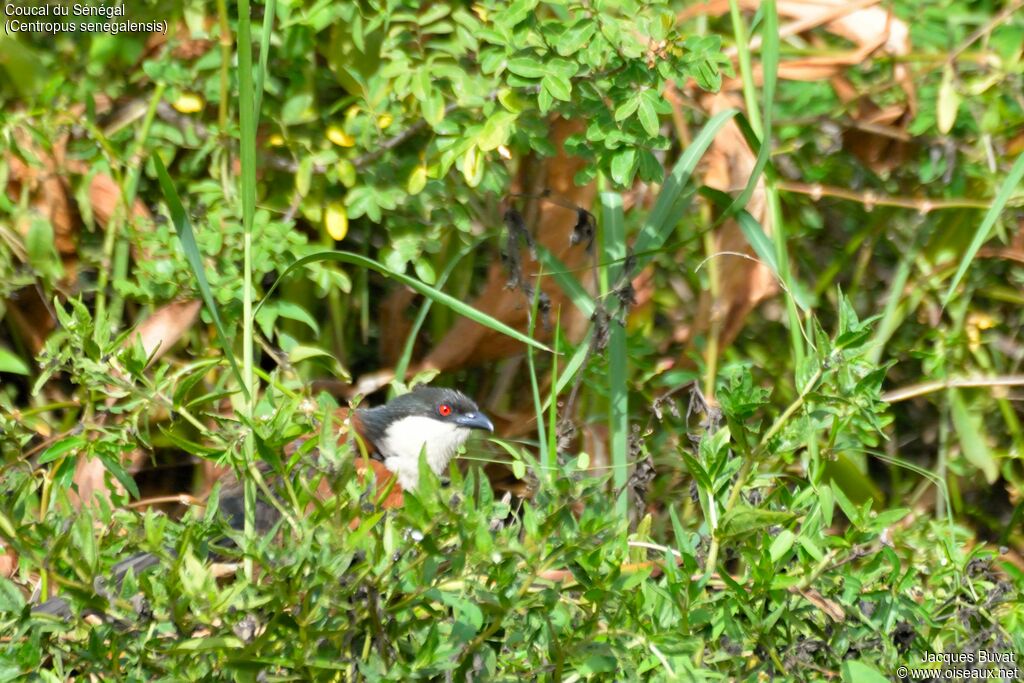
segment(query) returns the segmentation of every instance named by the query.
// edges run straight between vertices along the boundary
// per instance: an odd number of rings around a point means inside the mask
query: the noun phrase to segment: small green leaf
[[[820,504],[823,522],[826,527],[830,527],[833,521],[834,501],[831,487],[824,483],[818,490]]]
[[[5,372],[13,374],[29,375],[29,368],[19,357],[9,350],[4,347],[0,346],[0,372]]]
[[[71,436],[55,443],[48,447],[39,457],[38,464],[44,464],[56,460],[75,449],[83,447],[86,443],[85,437],[81,436]]]
[[[414,168],[407,181],[407,192],[411,195],[419,194],[425,187],[427,179],[427,169],[424,165],[419,165]]]
[[[617,152],[612,159],[611,166],[611,176],[614,182],[621,186],[626,186],[631,185],[637,165],[637,158],[636,149],[632,147],[628,147]]]
[[[555,99],[563,101],[569,101],[571,96],[572,88],[571,81],[563,76],[552,72],[544,76],[541,83],[543,91],[547,92]]]
[[[961,97],[956,88],[954,70],[951,64],[947,64],[944,68],[937,99],[936,123],[938,131],[944,135],[949,133],[955,122],[961,101]]]
[[[783,511],[766,510],[742,505],[735,508],[723,517],[720,527],[719,532],[722,537],[734,536],[789,522],[796,516],[792,513]]]
[[[507,142],[512,131],[512,125],[516,120],[516,114],[499,110],[490,116],[484,124],[481,132],[476,141],[479,148],[483,151],[490,151]]]
[[[513,473],[516,479],[522,480],[526,474],[526,467],[525,463],[521,460],[513,460],[511,464]]]
[[[788,529],[784,529],[775,538],[770,547],[770,555],[773,562],[778,563],[789,551],[792,547],[796,537],[794,533]]]
[[[987,482],[992,485],[999,477],[999,468],[985,438],[979,415],[970,412],[960,393],[957,389],[950,389],[949,394],[953,424],[959,438],[963,453],[967,460],[984,473]]]
[[[620,122],[630,117],[638,109],[640,102],[639,96],[635,96],[628,99],[617,107],[614,113],[614,117],[615,121]]]
[[[525,78],[544,78],[548,73],[548,71],[540,60],[534,57],[526,56],[520,56],[509,59],[507,66],[510,72]]]
[[[649,136],[654,137],[658,135],[659,129],[659,119],[655,108],[656,104],[654,100],[656,97],[651,90],[646,90],[640,95],[639,102],[638,117],[642,125]]]
[[[305,345],[297,345],[288,353],[288,361],[294,365],[310,359],[318,358],[326,361],[326,365],[337,377],[348,379],[350,375],[333,355],[322,349],[316,347]]]
[[[588,17],[579,20],[564,31],[555,46],[556,51],[561,55],[567,57],[573,55],[589,42],[596,30],[596,23]]]
[[[842,672],[842,679],[844,683],[887,683],[890,679],[883,675],[876,669],[869,665],[857,660],[848,660],[843,663]]]

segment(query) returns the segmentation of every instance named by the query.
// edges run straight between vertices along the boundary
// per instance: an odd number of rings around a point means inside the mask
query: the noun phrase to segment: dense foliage
[[[1024,481],[1020,362],[1024,19],[1011,3],[896,3],[809,19],[772,2],[706,6],[638,2],[276,3],[251,7],[197,1],[132,4],[130,20],[167,20],[168,34],[2,35],[0,65],[0,484],[0,679],[370,679],[895,679],[901,667],[940,669],[941,653],[989,653],[1009,671],[1024,657]],[[331,416],[357,394],[348,383],[397,366],[391,392],[421,381],[459,385],[500,420],[499,437],[473,443],[445,483],[425,471],[400,511],[379,510]],[[217,466],[237,471],[250,496],[270,482],[284,515],[272,534],[229,527],[218,510]],[[483,342],[450,332],[468,316],[494,334]],[[43,615],[32,608],[59,593],[72,614]],[[500,461],[517,481],[511,488],[473,461]],[[124,561],[148,551],[157,566],[124,572]],[[467,345],[458,361],[441,363],[443,345]],[[337,494],[325,501],[314,495],[323,478]]]

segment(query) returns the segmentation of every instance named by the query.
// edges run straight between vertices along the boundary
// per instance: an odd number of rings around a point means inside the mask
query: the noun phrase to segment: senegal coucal
[[[474,430],[494,431],[493,424],[472,400],[459,391],[445,388],[420,387],[379,407],[356,409],[348,413],[341,433],[357,435],[370,459],[367,463],[361,456],[362,451],[356,439],[349,439],[357,456],[357,471],[364,475],[372,471],[378,490],[391,489],[381,507],[390,508],[401,506],[403,498],[402,491],[415,489],[419,481],[419,465],[421,452],[431,470],[439,476],[445,473],[452,458]],[[232,475],[225,480],[218,507],[233,528],[242,529],[244,516],[244,498],[239,484]],[[113,582],[119,583],[130,568],[137,572],[157,563],[155,556],[147,553],[120,562],[112,568]],[[279,515],[275,506],[265,499],[257,499],[256,524],[258,533],[266,533],[277,522]],[[52,598],[36,608],[36,612],[67,616],[71,614],[67,604],[62,598]],[[322,485],[317,493],[325,497],[333,494],[330,485]],[[301,440],[285,450],[294,452]]]

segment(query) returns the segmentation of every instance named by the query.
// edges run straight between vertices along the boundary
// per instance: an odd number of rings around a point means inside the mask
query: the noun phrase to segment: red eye
[[[439,414],[444,417],[450,416],[452,410],[451,406],[447,404],[441,404],[438,409]]]

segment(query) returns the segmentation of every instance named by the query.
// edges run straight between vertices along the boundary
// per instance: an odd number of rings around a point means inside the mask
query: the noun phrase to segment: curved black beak
[[[490,432],[494,432],[494,426],[490,419],[482,413],[478,412],[470,412],[457,416],[456,423],[463,427],[474,429],[485,430]]]

